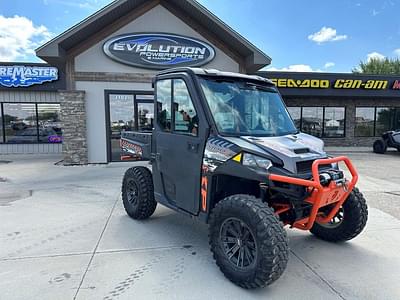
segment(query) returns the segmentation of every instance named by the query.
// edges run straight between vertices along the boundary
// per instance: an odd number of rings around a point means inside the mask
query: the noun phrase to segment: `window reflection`
[[[60,104],[44,104],[40,103],[42,104],[37,104],[38,114],[39,138],[39,142],[44,143],[62,143],[62,133],[60,117]]]
[[[3,143],[4,139],[3,141],[3,126],[2,111],[2,105],[0,102],[0,143]]]
[[[121,131],[126,130],[133,130],[134,126],[134,95],[112,94],[109,96],[110,102],[109,100],[110,110],[110,115],[111,137],[114,138],[119,138],[121,134]]]
[[[36,109],[35,104],[27,103],[3,103],[4,115],[5,137],[5,142],[12,143],[38,143],[37,127],[36,118]]]
[[[290,115],[294,122],[297,129],[300,129],[301,121],[301,107],[288,107],[288,110]]]
[[[172,87],[171,80],[161,80],[157,82],[157,121],[162,130],[167,131],[171,131],[171,101]]]
[[[141,131],[148,132],[152,131],[153,125],[153,121],[154,115],[153,111],[154,105],[153,103],[143,103],[139,102],[138,104],[137,102],[138,110],[138,131]]]
[[[374,136],[374,130],[375,112],[375,108],[373,107],[356,107],[355,131],[355,136],[366,137]]]
[[[185,83],[182,79],[175,79],[173,87],[174,110],[175,116],[174,132],[191,134],[193,135],[197,135],[198,127],[198,117],[190,96],[189,92]]]
[[[323,108],[321,107],[303,107],[302,120],[302,131],[317,137],[321,137],[322,135],[323,123]]]
[[[376,135],[379,136],[383,133],[387,131],[392,130],[393,119],[394,119],[395,108],[384,107],[378,107],[376,110]]]
[[[343,107],[325,107],[324,124],[324,137],[342,137],[344,136],[345,116],[345,108]]]

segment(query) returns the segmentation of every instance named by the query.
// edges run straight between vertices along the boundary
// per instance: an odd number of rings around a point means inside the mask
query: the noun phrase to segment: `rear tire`
[[[209,241],[214,258],[220,269],[227,278],[237,285],[247,289],[262,287],[270,284],[279,278],[284,271],[287,265],[289,251],[286,232],[273,210],[259,199],[249,195],[234,195],[228,197],[217,203],[210,216],[209,225]]]
[[[340,220],[335,223],[320,224],[316,222],[310,230],[315,236],[321,239],[332,242],[341,242],[353,239],[354,238],[361,233],[365,226],[368,218],[368,210],[365,198],[361,192],[356,188],[354,188],[339,211],[338,215],[331,221]],[[339,217],[340,213],[343,216]]]
[[[386,144],[383,140],[379,139],[380,140],[376,140],[373,145],[373,149],[374,153],[380,154],[384,154],[385,153],[387,149],[387,145]]]
[[[145,167],[132,167],[125,172],[122,185],[122,197],[124,208],[129,216],[134,219],[147,219],[154,213],[157,203],[154,198],[154,191],[151,171]]]

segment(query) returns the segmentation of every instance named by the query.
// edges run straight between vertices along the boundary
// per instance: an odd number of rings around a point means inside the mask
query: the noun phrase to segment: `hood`
[[[327,156],[323,149],[324,145],[323,141],[313,136],[302,133],[275,137],[257,137],[245,136],[241,137],[248,142],[256,145],[262,149],[281,159],[284,163],[284,168],[291,172],[296,173],[297,171],[297,163],[304,161],[312,161],[318,158],[326,158]]]

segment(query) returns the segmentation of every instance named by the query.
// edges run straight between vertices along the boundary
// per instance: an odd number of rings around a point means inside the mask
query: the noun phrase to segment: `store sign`
[[[186,66],[200,66],[205,64],[212,60],[215,56],[215,51],[212,46],[202,41],[182,36],[169,34],[148,33],[144,34],[128,34],[112,38],[103,45],[103,51],[109,57],[119,62],[126,64],[143,68],[156,69],[165,69],[173,67]]]
[[[326,89],[330,88],[337,89],[354,89],[377,90],[386,90],[389,86],[389,80],[377,80],[347,79],[337,79],[333,80],[323,79],[302,79],[280,78],[272,78],[271,81],[279,88],[311,88]],[[393,84],[392,89],[400,89],[400,81],[396,80]]]
[[[41,84],[45,82],[50,82],[58,79],[58,69],[54,67],[27,66],[15,65],[13,66],[0,66],[0,85],[7,87],[26,87],[37,84]]]

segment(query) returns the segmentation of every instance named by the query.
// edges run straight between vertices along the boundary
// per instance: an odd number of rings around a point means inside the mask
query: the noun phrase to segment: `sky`
[[[331,72],[351,72],[360,62],[373,58],[381,59],[386,57],[395,58],[400,57],[400,0],[306,0],[302,1],[294,0],[199,0],[206,8],[272,58],[272,64],[266,69],[273,70]],[[40,62],[33,50],[111,2],[106,0],[0,0],[0,61]]]

